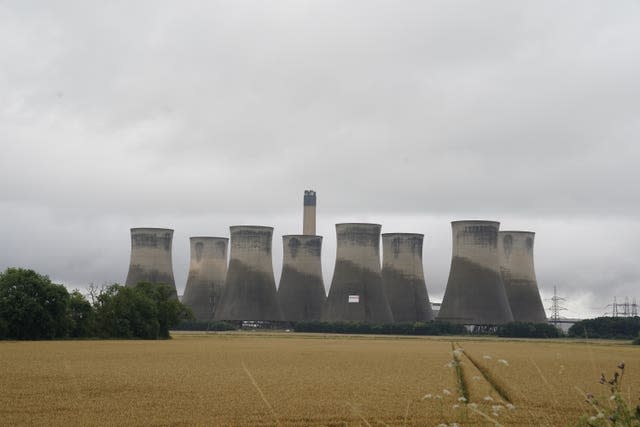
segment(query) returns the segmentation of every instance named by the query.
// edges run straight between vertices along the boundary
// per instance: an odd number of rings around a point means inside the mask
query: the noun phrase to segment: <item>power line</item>
[[[625,297],[623,303],[618,303],[616,297],[613,298],[613,303],[606,306],[606,308],[611,307],[611,317],[633,317],[638,316],[638,304],[636,298],[633,298],[631,303],[629,297]],[[608,312],[604,314],[610,314]]]

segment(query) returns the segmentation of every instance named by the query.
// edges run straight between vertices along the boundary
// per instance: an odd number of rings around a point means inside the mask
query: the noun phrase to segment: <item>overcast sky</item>
[[[301,233],[303,189],[318,191],[318,233],[325,236],[323,258],[325,286],[329,288],[335,259],[335,222],[381,222],[384,231],[425,233],[424,263],[430,297],[438,302],[444,294],[451,254],[451,219],[500,220],[502,229],[536,230],[536,271],[544,299],[552,296],[554,284],[567,299],[565,316],[603,314],[614,297],[640,297],[640,168],[640,3],[636,1],[468,1],[184,1],[40,2],[0,0],[0,269],[12,266],[30,267],[71,288],[124,281],[128,269],[131,226],[174,227],[174,271],[179,294],[186,283],[190,235],[228,236],[228,225],[253,223],[274,226],[274,271],[278,280],[281,267],[281,234]]]

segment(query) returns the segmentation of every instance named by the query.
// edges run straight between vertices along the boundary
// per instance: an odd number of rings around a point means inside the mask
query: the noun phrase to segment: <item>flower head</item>
[[[464,397],[459,397],[458,400],[460,402],[467,402],[467,399]]]

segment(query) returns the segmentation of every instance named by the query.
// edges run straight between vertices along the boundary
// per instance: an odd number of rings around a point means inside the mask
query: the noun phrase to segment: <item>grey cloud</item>
[[[325,283],[330,284],[334,250],[333,223],[347,219],[380,221],[387,230],[425,232],[425,266],[432,295],[443,293],[450,253],[449,219],[486,217],[538,231],[537,262],[545,296],[554,282],[560,284],[585,313],[613,293],[632,295],[639,283],[638,260],[625,254],[638,253],[637,173],[640,100],[640,16],[637,2],[428,2],[182,2],[112,2],[105,4],[69,1],[52,5],[28,2],[0,3],[0,224],[0,267],[31,264],[69,284],[123,280],[128,258],[128,227],[146,225],[176,227],[175,256],[178,287],[186,274],[188,234],[227,234],[227,225],[250,222],[276,225],[275,248],[281,234],[299,231],[300,192],[305,188],[317,189],[325,248]]]

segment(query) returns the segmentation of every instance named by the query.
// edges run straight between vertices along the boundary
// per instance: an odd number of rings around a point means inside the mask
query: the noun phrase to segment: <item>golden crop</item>
[[[618,343],[448,338],[339,336],[252,332],[248,333],[177,334],[169,341],[94,341],[0,342],[0,424],[85,425],[318,425],[332,426],[385,425],[435,426],[441,423],[472,425],[569,425],[591,409],[578,390],[605,395],[607,388],[597,383],[601,372],[609,375],[619,361],[627,361],[623,387],[636,402],[640,392],[640,359],[636,348]],[[469,402],[460,401],[459,385],[452,362],[452,344],[461,349],[462,372],[469,389]],[[505,389],[514,406],[508,405],[483,374],[481,370]],[[468,359],[467,354],[475,360],[480,370]]]

